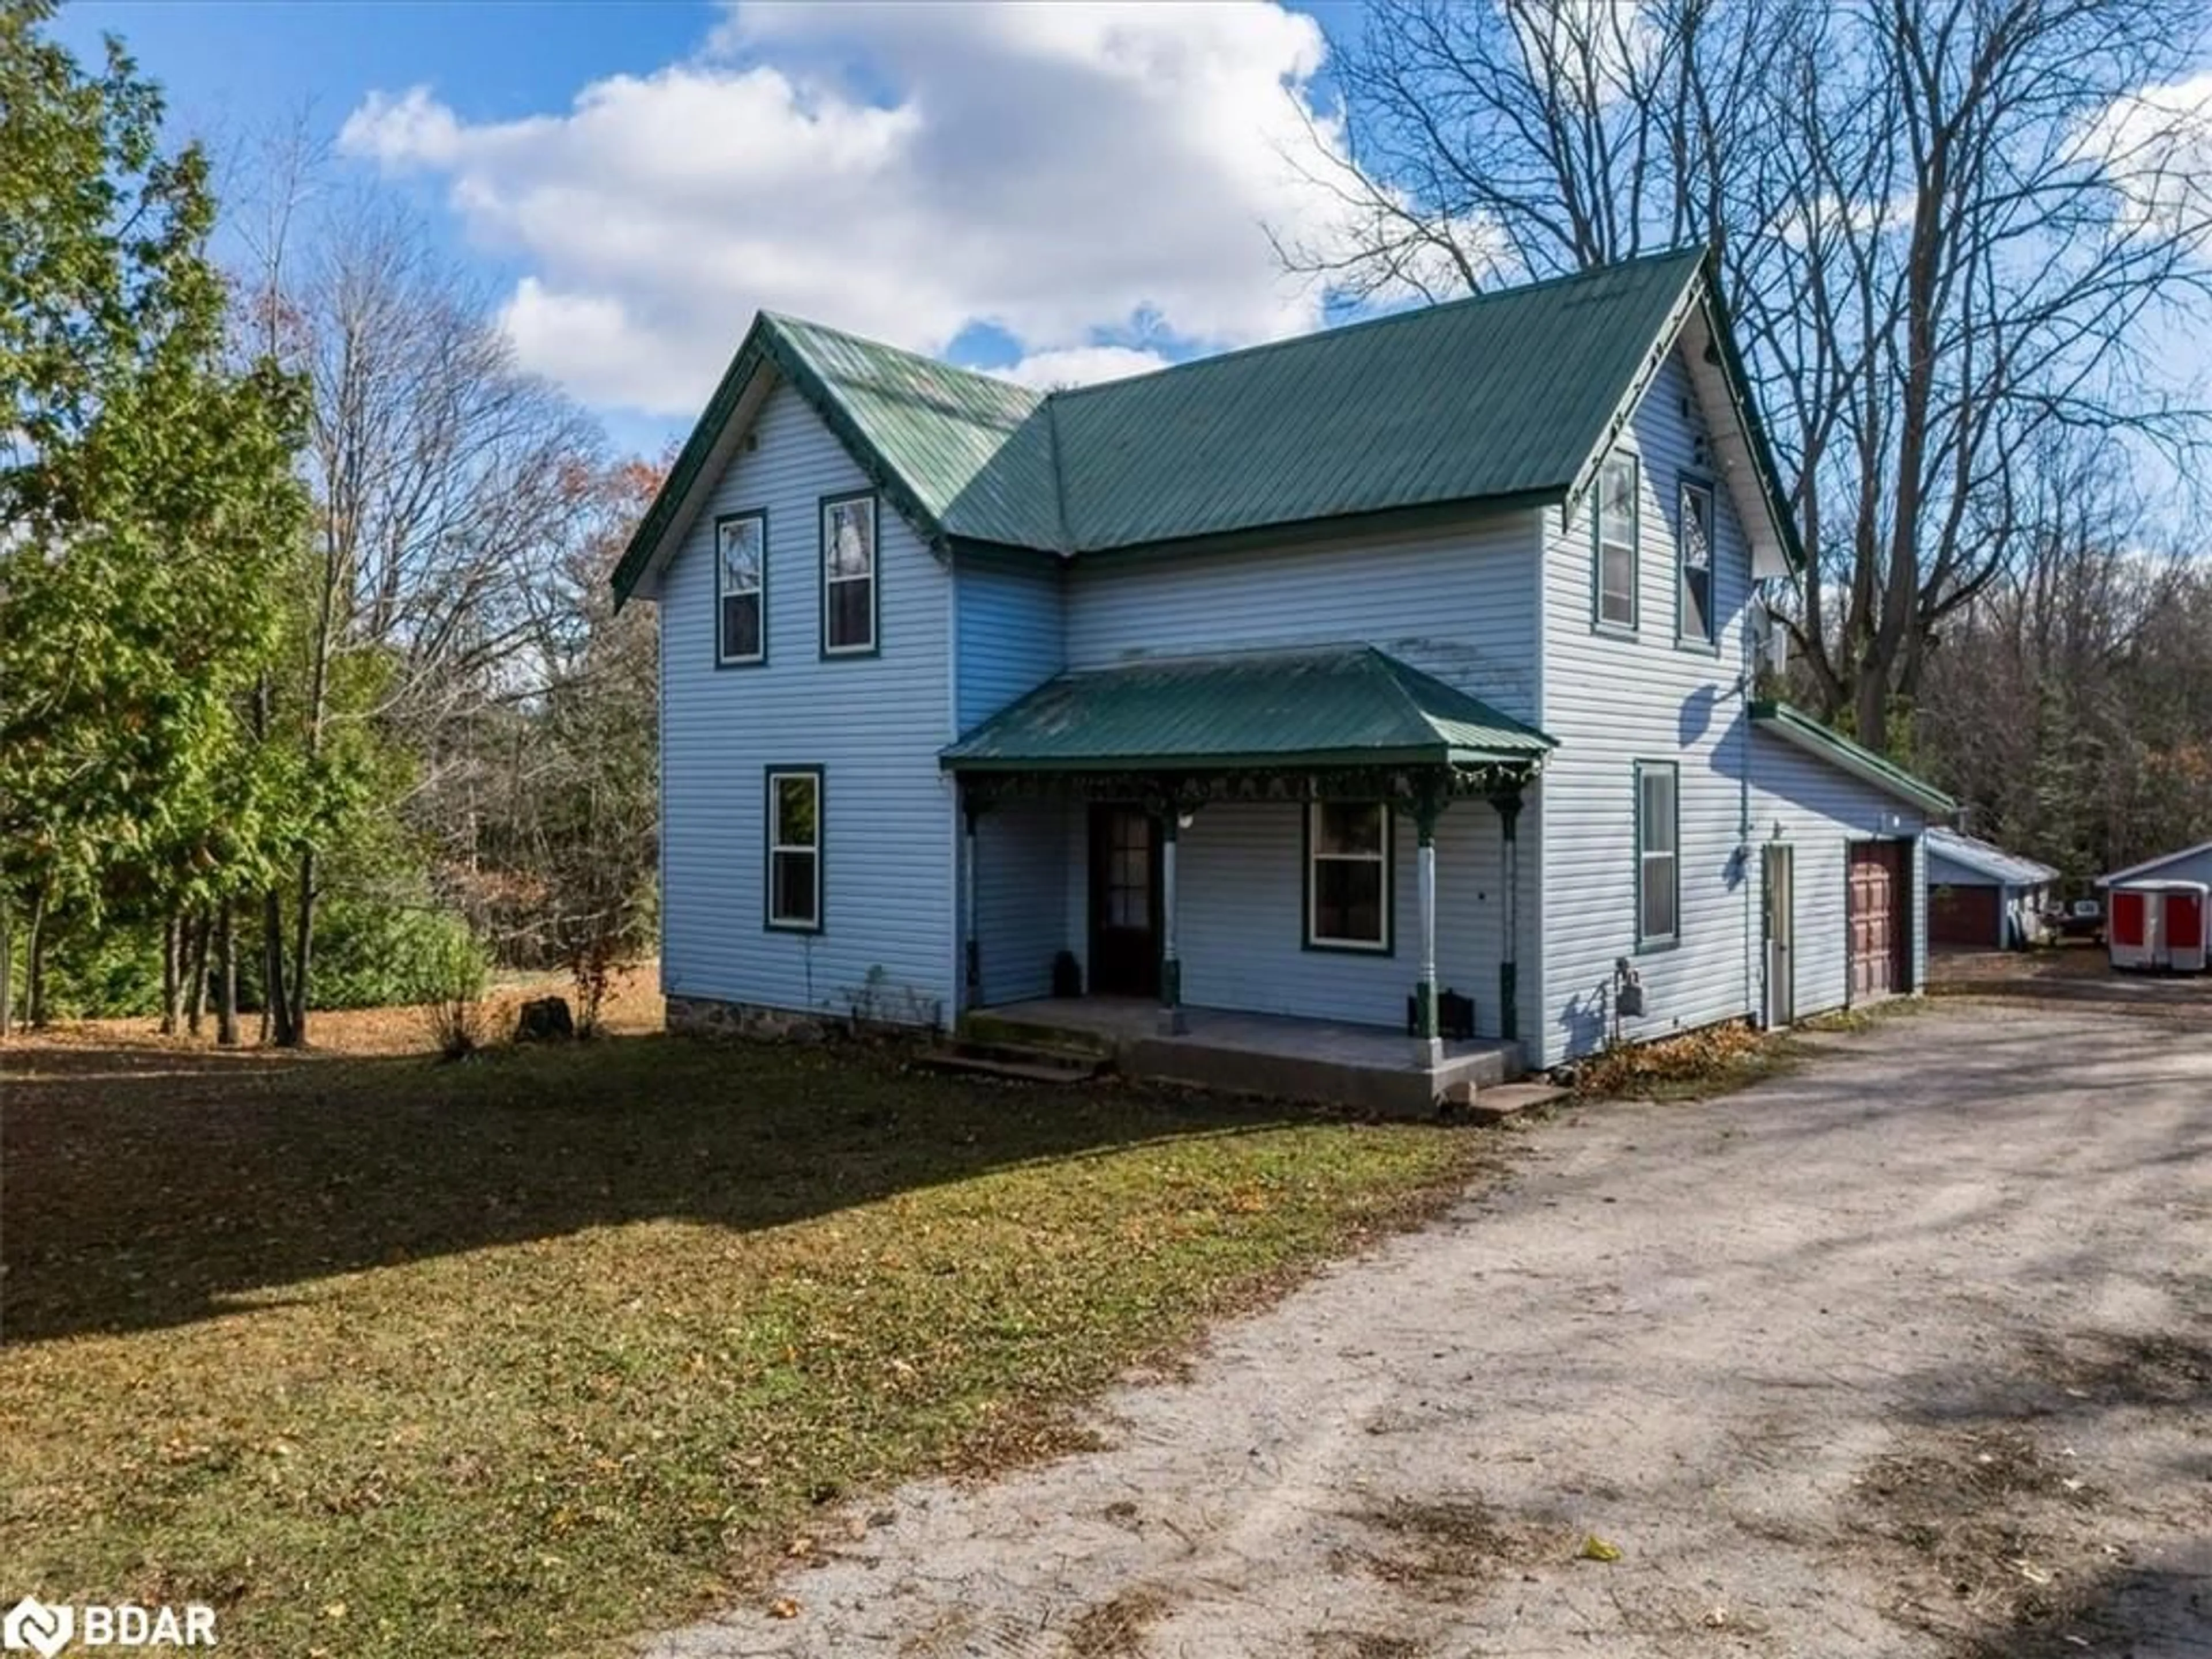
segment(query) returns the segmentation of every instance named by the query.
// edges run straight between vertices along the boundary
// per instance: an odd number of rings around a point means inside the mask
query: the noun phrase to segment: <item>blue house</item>
[[[1201,1049],[1364,1055],[1404,1094],[1559,1064],[1602,1047],[1745,1017],[1771,1022],[1917,988],[1923,976],[1924,827],[1952,803],[1884,760],[1752,690],[1761,590],[1790,580],[1801,555],[1721,305],[1701,258],[1681,252],[1363,322],[1104,385],[1043,394],[786,316],[757,317],[618,567],[617,593],[661,605],[663,969],[672,1023],[762,1029],[848,1009],[925,1025],[993,1008],[1066,1028],[1091,1021],[1144,1045],[1152,1069],[1234,1079],[1239,1061],[1199,1062]]]

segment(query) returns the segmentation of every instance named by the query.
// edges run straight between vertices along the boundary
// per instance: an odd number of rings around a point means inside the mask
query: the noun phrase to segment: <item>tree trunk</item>
[[[28,1024],[33,1030],[43,1029],[48,1023],[45,977],[45,958],[46,945],[46,924],[49,902],[47,889],[42,882],[35,898],[30,920],[27,956],[27,998]]]
[[[191,923],[190,986],[186,1006],[187,1030],[195,1037],[201,1036],[209,1006],[209,978],[212,928],[210,915],[204,906],[194,914]]]
[[[235,900],[226,894],[216,915],[216,1040],[220,1047],[231,1048],[239,1045],[236,959],[234,928]]]
[[[314,850],[310,847],[301,852],[300,866],[300,892],[295,933],[291,999],[287,1021],[289,1034],[281,1040],[284,1047],[304,1047],[307,1039],[309,980],[311,975],[315,865]]]
[[[262,1043],[284,1047],[296,1046],[286,991],[284,915],[282,894],[273,886],[264,894],[264,969]]]
[[[162,1001],[159,1031],[167,1037],[177,1034],[183,999],[183,922],[179,915],[173,911],[164,920],[162,933]]]
[[[0,886],[0,1041],[4,1041],[11,1032],[13,1012],[13,927],[12,910],[6,890]]]

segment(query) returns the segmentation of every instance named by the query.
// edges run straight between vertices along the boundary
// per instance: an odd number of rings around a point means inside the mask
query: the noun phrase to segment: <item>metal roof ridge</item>
[[[1449,311],[1456,311],[1521,297],[1578,283],[1589,282],[1632,268],[1676,260],[1704,261],[1704,251],[1690,244],[1662,252],[1638,255],[1522,283],[1511,284],[1308,330],[1276,338],[1162,365],[1156,368],[1083,386],[1060,388],[1044,394],[1047,404],[1107,392],[1184,371],[1287,349],[1326,337],[1333,340],[1346,335]]]

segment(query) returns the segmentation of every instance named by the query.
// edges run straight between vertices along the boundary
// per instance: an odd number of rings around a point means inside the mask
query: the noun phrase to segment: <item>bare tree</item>
[[[2204,441],[2202,401],[2160,363],[2161,330],[2200,315],[2212,294],[2212,186],[2202,170],[2212,109],[2188,88],[2208,22],[2197,0],[1376,0],[1358,37],[1335,46],[1346,143],[1317,143],[1306,165],[1343,208],[1334,240],[1284,246],[1286,262],[1353,295],[1467,292],[1511,274],[1553,275],[1688,242],[1711,250],[1770,426],[1809,556],[1795,624],[1819,702],[1878,747],[1888,744],[1893,700],[1910,708],[1920,691],[1930,637],[2020,553],[2032,459],[2056,432],[2121,434],[2184,458]]]
[[[313,391],[308,472],[318,509],[298,598],[300,652],[297,684],[281,688],[264,721],[297,745],[306,779],[334,803],[374,799],[448,858],[469,855],[484,712],[531,696],[550,672],[544,652],[545,596],[588,508],[570,485],[574,468],[599,463],[601,430],[558,391],[518,367],[489,295],[436,253],[425,228],[391,200],[357,193],[325,194],[319,158],[295,139],[267,178],[276,203],[256,220],[257,302],[264,327]],[[334,818],[328,813],[301,834],[284,925],[273,895],[265,917],[266,981],[277,1042],[306,1042],[312,994],[316,908],[326,885]]]

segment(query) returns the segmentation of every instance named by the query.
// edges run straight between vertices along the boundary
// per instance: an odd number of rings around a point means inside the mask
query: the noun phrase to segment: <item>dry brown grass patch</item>
[[[1086,1609],[1068,1626],[1066,1649],[1071,1659],[1120,1659],[1140,1652],[1144,1633],[1166,1613],[1170,1603],[1165,1595],[1155,1589],[1136,1585]]]

